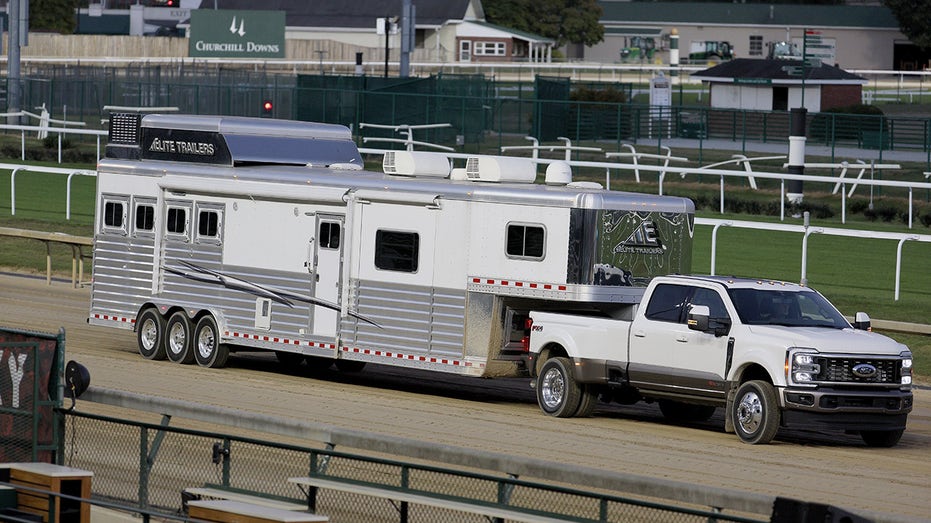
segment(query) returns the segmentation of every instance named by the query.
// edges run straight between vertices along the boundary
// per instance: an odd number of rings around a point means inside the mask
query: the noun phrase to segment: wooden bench
[[[188,488],[183,490],[183,493],[192,500],[224,500],[237,501],[250,504],[283,510],[294,511],[307,511],[308,509],[306,502],[299,503],[274,497],[259,496],[254,493],[228,487],[224,487],[217,485],[209,485],[204,487]]]
[[[304,487],[308,487],[308,506],[315,509],[316,489],[324,488],[402,502],[400,521],[406,523],[407,510],[404,505],[411,503],[494,518],[529,523],[565,523],[566,518],[536,514],[529,510],[516,507],[511,508],[477,502],[473,503],[451,499],[438,495],[431,495],[427,493],[407,492],[394,488],[386,488],[362,484],[337,478],[309,477],[289,477],[289,482]]]
[[[85,499],[89,499],[91,495],[91,480],[93,473],[85,470],[45,463],[13,463],[4,465],[8,470],[11,484]],[[90,523],[90,504],[23,489],[19,489],[17,495],[17,510],[39,515],[46,521],[52,520],[58,523]]]
[[[318,523],[330,521],[327,516],[281,509],[233,500],[194,500],[188,502],[188,517],[208,522],[225,523]]]

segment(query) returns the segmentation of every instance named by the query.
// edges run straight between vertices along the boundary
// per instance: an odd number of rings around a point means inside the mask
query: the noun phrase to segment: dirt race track
[[[907,430],[898,446],[890,449],[867,449],[856,435],[782,431],[771,445],[751,446],[724,432],[720,410],[709,422],[685,427],[665,423],[657,408],[645,405],[630,407],[602,405],[591,419],[555,419],[541,414],[527,380],[462,378],[374,366],[358,374],[342,374],[332,369],[313,379],[303,371],[283,372],[272,356],[232,356],[226,369],[210,369],[144,360],[136,351],[133,332],[87,326],[89,289],[71,289],[68,283],[55,282],[48,287],[43,279],[0,275],[0,327],[52,333],[65,328],[67,357],[88,366],[94,386],[191,401],[456,446],[726,488],[831,504],[855,512],[859,510],[923,519],[931,515],[931,390],[917,390]]]

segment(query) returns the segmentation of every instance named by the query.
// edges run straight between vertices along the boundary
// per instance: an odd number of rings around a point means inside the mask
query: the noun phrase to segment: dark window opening
[[[104,206],[104,225],[108,227],[121,228],[123,227],[123,203],[119,202],[115,202],[107,201]]]
[[[656,321],[660,321],[676,323],[682,323],[684,319],[682,312],[690,291],[690,287],[677,285],[658,285],[654,290],[645,314],[648,319]]]
[[[152,231],[154,228],[154,206],[148,205],[137,205],[135,216],[136,216],[135,223],[135,227],[137,231]]]
[[[198,235],[202,237],[218,237],[219,213],[212,211],[200,211],[198,218]]]
[[[186,231],[186,211],[182,208],[169,208],[167,214],[166,227],[167,233],[184,234]]]
[[[319,241],[319,245],[321,248],[332,249],[338,249],[340,245],[340,237],[341,231],[340,224],[335,222],[323,222],[320,224]]]
[[[775,111],[788,111],[788,87],[773,87],[773,105],[772,109]]]
[[[545,247],[545,233],[543,227],[538,226],[518,225],[509,225],[507,230],[506,249],[507,255],[515,257],[542,259],[544,255]]]
[[[414,233],[378,230],[376,234],[375,243],[375,266],[380,269],[404,272],[416,272],[418,267],[419,245],[419,235]]]

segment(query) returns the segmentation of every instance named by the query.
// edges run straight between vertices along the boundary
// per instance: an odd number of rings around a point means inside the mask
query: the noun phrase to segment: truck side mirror
[[[860,330],[871,331],[871,322],[870,318],[868,314],[864,312],[857,312],[855,316],[855,320],[853,325],[855,329]]]
[[[704,305],[693,305],[689,310],[687,320],[687,324],[689,329],[703,332],[707,332],[709,327],[709,321],[710,311],[708,306]]]

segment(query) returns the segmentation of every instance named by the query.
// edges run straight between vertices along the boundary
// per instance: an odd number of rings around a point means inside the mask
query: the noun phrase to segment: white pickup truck
[[[906,346],[870,330],[868,315],[859,312],[852,326],[827,299],[811,288],[792,283],[734,278],[691,276],[665,276],[652,279],[638,304],[608,307],[600,311],[556,312],[532,311],[529,332],[530,369],[539,405],[545,413],[559,417],[589,416],[599,400],[632,404],[641,400],[656,401],[665,417],[679,421],[704,421],[719,407],[726,408],[725,431],[735,432],[745,443],[762,444],[772,441],[780,427],[857,431],[868,446],[893,447],[903,434],[912,404],[911,379],[912,355]]]

